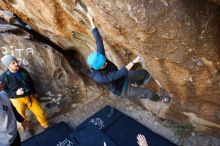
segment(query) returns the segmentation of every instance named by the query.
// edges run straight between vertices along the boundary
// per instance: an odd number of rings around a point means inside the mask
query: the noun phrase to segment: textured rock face
[[[15,26],[7,24],[0,24],[0,46],[1,44],[0,58],[7,54],[14,55],[18,60],[21,66],[28,70],[35,84],[36,89],[37,89],[41,96],[41,99],[47,107],[57,107],[63,109],[70,108],[73,103],[77,101],[85,102],[89,98],[84,98],[88,96],[91,98],[91,93],[97,91],[98,87],[95,86],[97,90],[93,90],[88,84],[85,86],[83,78],[79,75],[80,74],[72,69],[68,61],[64,57],[64,56],[50,46],[39,42],[35,41],[29,33]],[[5,70],[4,69],[4,65],[0,64],[1,71]],[[94,98],[101,93],[92,94]],[[53,111],[49,114],[52,114],[57,111]]]
[[[218,0],[209,0],[213,2],[214,2],[219,5],[220,5],[220,1]]]
[[[124,65],[137,55],[141,55],[143,59],[142,66],[150,71],[153,77],[159,81],[163,87],[173,95],[173,101],[162,115],[160,112],[158,114],[170,119],[182,122],[189,122],[199,130],[210,131],[220,135],[220,109],[219,111],[220,103],[220,65],[219,36],[220,10],[219,6],[206,1],[194,0],[195,1],[187,0],[131,0],[127,1],[117,0],[111,0],[107,1],[95,0],[71,1],[67,0],[12,0],[6,2],[1,1],[0,5],[4,9],[11,11],[21,18],[34,29],[49,38],[64,49],[72,49],[78,51],[84,58],[95,48],[93,40],[89,31],[89,26],[85,16],[86,6],[91,7],[97,25],[104,38],[108,56],[119,65]]]

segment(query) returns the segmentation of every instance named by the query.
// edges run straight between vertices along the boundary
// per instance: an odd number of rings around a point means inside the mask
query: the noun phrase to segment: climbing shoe
[[[169,103],[171,100],[172,99],[168,96],[161,96],[160,99],[161,97],[161,102],[165,103]]]

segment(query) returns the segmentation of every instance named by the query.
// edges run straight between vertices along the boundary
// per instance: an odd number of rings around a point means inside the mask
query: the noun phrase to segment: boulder
[[[181,0],[177,1],[173,0],[131,0],[127,1],[119,0],[100,1],[96,0],[76,0],[72,1],[68,0],[30,0],[13,0],[9,1],[0,1],[0,8],[11,11],[19,17],[34,29],[50,39],[52,41],[66,50],[70,49],[77,50],[85,58],[91,51],[95,49],[95,43],[90,32],[88,21],[85,15],[88,6],[91,8],[96,23],[104,39],[107,56],[119,66],[125,65],[139,54],[143,59],[142,67],[148,70],[152,75],[172,97],[172,101],[170,105],[164,109],[163,114],[159,114],[164,118],[173,120],[184,123],[191,123],[197,130],[209,132],[220,135],[220,99],[220,62],[219,58],[220,54],[219,48],[220,20],[220,7],[216,4],[207,1],[195,0]],[[65,81],[68,79],[61,75],[61,79]],[[142,103],[148,108],[148,103]],[[60,78],[60,73],[56,77]],[[156,105],[150,109],[155,109]],[[159,112],[152,110],[156,113]]]
[[[14,55],[18,60],[20,65],[28,71],[30,75],[34,82],[36,90],[37,90],[41,100],[45,106],[49,108],[54,107],[65,110],[70,109],[73,103],[82,102],[80,103],[88,102],[93,99],[100,95],[102,92],[101,88],[97,86],[94,82],[88,80],[87,83],[91,84],[85,84],[85,79],[75,70],[71,66],[67,59],[59,52],[55,49],[49,45],[34,40],[32,34],[29,33],[16,26],[8,24],[0,24],[0,45],[1,43],[0,58],[7,54]],[[0,69],[2,73],[6,68],[0,62]],[[50,114],[58,111],[51,110]]]

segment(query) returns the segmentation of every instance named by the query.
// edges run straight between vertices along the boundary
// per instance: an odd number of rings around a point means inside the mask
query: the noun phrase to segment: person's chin
[[[20,67],[16,67],[16,69],[14,70],[19,71]]]

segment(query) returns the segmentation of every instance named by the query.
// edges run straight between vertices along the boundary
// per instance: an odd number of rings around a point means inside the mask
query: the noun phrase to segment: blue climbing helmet
[[[100,53],[96,52],[94,52],[90,54],[87,59],[87,62],[90,67],[96,70],[100,69],[103,65],[104,67],[104,65],[106,61],[106,57]]]

